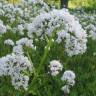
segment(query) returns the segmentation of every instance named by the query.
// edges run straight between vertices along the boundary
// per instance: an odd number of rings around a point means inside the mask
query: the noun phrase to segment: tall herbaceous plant
[[[68,10],[64,9],[60,10],[50,8],[46,3],[41,0],[22,0],[20,4],[9,4],[9,3],[2,0],[0,3],[0,43],[2,43],[2,46],[0,46],[0,51],[3,50],[4,46],[7,47],[3,55],[2,54],[1,56],[2,52],[0,52],[0,78],[5,79],[5,78],[9,78],[11,80],[4,80],[10,84],[7,85],[12,85],[11,87],[16,89],[13,90],[19,90],[20,95],[21,94],[26,94],[26,96],[30,93],[33,94],[38,94],[35,96],[39,96],[40,92],[38,92],[42,89],[43,89],[42,94],[48,94],[45,96],[49,96],[50,94],[56,94],[56,92],[54,93],[52,91],[55,85],[51,82],[57,81],[55,83],[58,81],[60,83],[58,89],[60,91],[59,93],[63,91],[65,95],[70,93],[70,89],[75,83],[75,73],[69,69],[62,73],[66,69],[62,66],[64,66],[64,62],[58,58],[59,54],[58,53],[56,57],[51,53],[51,49],[54,48],[54,45],[59,46],[63,49],[61,53],[59,53],[64,55],[67,54],[70,58],[74,55],[82,54],[86,51],[87,47],[86,45],[87,39],[87,35],[85,31],[83,29],[78,20],[76,20],[74,16],[70,14]],[[12,90],[9,91],[13,94]],[[48,86],[50,86],[49,88],[48,90]]]

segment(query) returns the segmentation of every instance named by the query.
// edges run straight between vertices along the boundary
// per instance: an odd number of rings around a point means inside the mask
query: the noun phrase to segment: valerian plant
[[[4,55],[0,55],[0,77],[5,77],[9,78],[8,82],[8,86],[12,84],[11,88],[16,88],[13,90],[19,90],[19,91],[15,93],[19,96],[27,96],[31,94],[32,95],[41,96],[51,96],[54,94],[53,96],[57,96],[58,95],[53,89],[54,87],[56,91],[58,85],[58,90],[60,94],[62,94],[62,90],[64,95],[66,95],[70,93],[70,89],[75,83],[75,74],[73,71],[69,70],[65,71],[62,60],[59,59],[59,55],[58,53],[55,57],[51,52],[52,48],[54,48],[54,45],[59,46],[63,49],[61,54],[65,55],[66,54],[70,57],[74,56],[75,55],[82,54],[86,51],[87,47],[86,45],[87,41],[87,35],[85,31],[80,24],[78,20],[75,19],[75,16],[71,15],[68,10],[64,9],[61,10],[51,9],[50,8],[46,3],[41,0],[35,0],[29,1],[23,0],[21,4],[13,5],[3,1],[1,2],[0,0],[0,38],[4,41],[0,41],[2,44],[1,48],[4,46],[9,48],[11,50],[5,52],[5,57]],[[15,91],[9,90],[8,89],[8,93],[9,93],[13,96],[14,92]],[[2,82],[5,79],[3,78]],[[64,72],[63,76],[62,72]]]

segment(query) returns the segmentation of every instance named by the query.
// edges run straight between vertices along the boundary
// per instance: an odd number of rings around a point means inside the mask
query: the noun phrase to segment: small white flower
[[[24,35],[24,31],[23,33],[24,28],[22,24],[18,25],[18,30],[20,34],[20,35]]]
[[[75,73],[73,71],[69,70],[67,70],[67,72],[66,70],[61,78],[62,81],[66,81],[68,85],[69,85],[73,86],[75,83],[74,79],[75,81]]]
[[[14,42],[10,39],[8,39],[4,41],[4,44],[14,46]]]
[[[26,46],[34,49],[33,40],[31,39],[26,38],[22,38],[17,41],[16,42],[17,45],[23,45],[21,46],[25,45]]]
[[[50,63],[49,68],[50,66],[51,75],[53,76],[57,76],[55,75],[59,74],[60,70],[61,72],[63,67],[61,64],[58,60],[52,60]]]
[[[0,19],[0,34],[2,34],[6,33],[7,30],[5,25],[3,25],[3,23]]]
[[[13,53],[22,55],[24,53],[23,50],[22,46],[20,45],[16,46],[14,46],[13,49]]]

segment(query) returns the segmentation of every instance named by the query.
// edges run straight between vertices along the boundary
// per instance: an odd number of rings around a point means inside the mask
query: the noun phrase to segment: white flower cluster
[[[17,28],[20,34],[20,35],[24,35],[24,29],[25,29],[23,25],[21,23],[20,26],[19,24]]]
[[[41,0],[22,0],[20,4],[15,5],[4,2],[4,0],[1,2],[0,0],[0,35],[4,33],[8,30],[8,32],[18,33],[15,35],[21,35],[18,37],[23,37],[16,41],[15,45],[14,42],[10,39],[5,40],[4,43],[5,44],[13,46],[12,54],[7,55],[1,58],[0,59],[0,76],[10,76],[12,81],[11,80],[13,87],[14,85],[15,89],[18,89],[22,87],[26,90],[27,90],[29,78],[28,74],[29,75],[33,70],[33,63],[32,65],[28,58],[29,57],[24,56],[23,46],[24,47],[25,46],[29,47],[33,49],[35,48],[34,43],[36,42],[33,42],[35,37],[38,39],[45,40],[45,38],[50,39],[51,37],[53,41],[57,43],[59,43],[63,42],[65,47],[66,48],[64,48],[69,57],[70,56],[71,56],[79,54],[83,54],[86,50],[87,49],[86,45],[87,39],[87,35],[85,31],[80,24],[78,20],[76,20],[74,16],[69,13],[68,10],[63,9],[61,10],[56,10],[50,11],[50,9],[46,3]],[[66,85],[62,87],[62,89],[64,92],[65,93],[69,93],[70,91],[70,86],[73,86],[75,83],[75,75],[72,71],[68,70],[69,71],[65,71],[61,79],[63,80],[61,81],[66,81]],[[62,72],[63,67],[61,63],[57,60],[52,60],[49,66],[51,75],[54,76],[58,75],[61,70]],[[93,30],[96,31],[95,25],[90,25]],[[54,41],[53,34],[56,35]],[[49,47],[49,51],[50,49],[52,47]]]
[[[75,82],[75,73],[73,71],[69,70],[67,70],[67,72],[66,70],[61,78],[61,80],[66,82],[66,83],[61,89],[65,94],[69,94],[70,90],[70,87],[73,86],[74,86]]]
[[[52,76],[57,76],[55,75],[59,74],[60,70],[61,72],[63,67],[61,64],[58,60],[52,60],[50,63],[49,68],[50,66],[50,71]]]
[[[29,75],[31,71],[32,72],[33,67],[33,63],[32,65],[31,63],[28,59],[28,57],[24,56],[23,47],[24,44],[29,47],[33,48],[33,44],[31,43],[34,43],[30,40],[27,39],[29,38],[24,38],[16,42],[17,45],[13,47],[13,48],[12,54],[7,55],[1,58],[0,59],[0,76],[10,76],[12,81],[11,81],[13,86],[14,86],[15,89],[18,89],[23,87],[26,91],[28,87],[28,85],[29,78],[28,73]],[[12,40],[8,39],[7,41],[6,39],[4,43],[10,45],[12,45],[13,46],[14,42]],[[27,73],[27,75],[26,74],[24,73]]]
[[[13,52],[16,54],[23,54],[23,46],[26,46],[33,49],[36,49],[36,47],[34,47],[33,40],[32,39],[28,39],[26,36],[26,38],[22,38],[17,41],[16,42],[16,46],[13,45],[15,45],[13,41],[10,39],[5,40],[4,43],[6,45],[15,46],[13,48]]]
[[[85,11],[83,10],[85,9],[78,9],[80,10],[75,10],[75,12],[73,14],[79,19],[81,24],[82,24],[83,28],[85,29],[88,34],[88,37],[90,37],[94,40],[96,40],[96,10],[92,10],[92,12],[90,11],[89,13]],[[82,14],[81,15],[81,13],[82,13]]]
[[[26,90],[28,86],[29,77],[28,76],[23,74],[23,72],[33,71],[32,70],[32,65],[26,56],[20,55],[18,55],[13,53],[11,54],[10,54],[4,57],[0,58],[0,76],[10,76],[12,81],[12,85],[16,88],[15,89],[21,88],[22,87]]]
[[[23,53],[23,47],[20,45],[16,45],[18,46],[14,46],[13,49],[13,53],[17,54],[18,55],[23,55],[24,51]]]
[[[76,21],[73,15],[69,15],[71,14],[67,11],[66,12],[63,8],[63,10],[54,10],[48,13],[43,13],[39,15],[35,18],[34,18],[33,22],[28,25],[28,35],[31,39],[33,36],[33,34],[37,34],[36,35],[41,37],[42,39],[45,35],[52,36],[52,34],[58,27],[57,34],[57,39],[56,41],[60,43],[63,40],[61,39],[65,39],[65,50],[68,54],[69,56],[76,55],[80,53],[83,54],[86,50],[87,35],[85,31],[84,31],[82,27],[79,23],[79,21]]]
[[[6,33],[7,29],[6,31],[6,26],[2,23],[4,22],[0,20],[0,35],[4,34],[5,33]]]
[[[49,10],[49,8],[47,4],[41,0],[35,0],[35,2],[34,4],[34,0],[32,0],[30,3],[30,0],[22,0],[20,4],[12,5],[14,4],[8,4],[8,2],[7,2],[4,0],[5,1],[0,1],[0,19],[2,19],[2,20],[3,22],[4,20],[4,24],[8,24],[5,26],[8,26],[8,31],[10,26],[10,28],[11,32],[15,32],[13,33],[17,32],[21,34],[19,35],[24,35],[24,31],[27,25],[27,23],[28,23],[32,22],[35,16],[41,13]],[[4,33],[6,32],[6,28],[1,22],[0,20],[0,32],[0,33]],[[5,18],[7,19],[3,19],[1,18]]]
[[[62,78],[61,76],[61,80],[64,82],[65,80],[65,84],[61,89],[64,93],[65,94],[69,94],[70,92],[70,87],[74,86],[75,82],[75,73],[73,71],[69,70],[68,70],[64,72]],[[57,76],[58,75],[61,70],[62,72],[63,67],[61,63],[57,60],[53,60],[50,62],[49,69],[50,67],[50,72],[52,76]]]
[[[33,49],[35,48],[33,44],[33,40],[32,39],[24,38],[19,39],[21,40],[16,41],[16,44],[19,45],[24,46],[24,45]]]
[[[4,41],[4,44],[12,46],[14,46],[14,42],[10,39],[8,39]]]

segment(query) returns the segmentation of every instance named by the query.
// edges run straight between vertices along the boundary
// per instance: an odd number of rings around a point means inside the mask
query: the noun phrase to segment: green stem
[[[37,75],[37,71],[36,73],[34,66],[33,65],[33,63],[28,52],[28,51],[27,49],[27,54],[28,58],[32,65],[33,66],[33,71],[34,75]],[[31,74],[30,73],[30,75],[31,75]]]
[[[55,29],[53,33],[52,31],[52,35],[50,39],[48,41],[48,37],[47,39],[46,37],[47,45],[44,51],[43,58],[42,56],[41,61],[37,69],[38,70],[33,73],[35,73],[32,81],[30,85],[31,85],[30,87],[29,85],[29,92],[31,87],[31,91],[32,89],[32,87],[31,86],[35,85],[34,84],[34,83],[42,71],[43,68],[44,70],[44,66],[43,66],[45,63],[45,61],[47,57],[49,52],[49,47],[50,49],[53,43],[53,38],[55,37],[56,31]],[[28,57],[30,57],[29,55]],[[35,70],[36,70],[36,69],[35,68]]]
[[[56,32],[53,32],[52,36],[49,40],[47,45],[44,51],[44,54],[41,60],[40,64],[38,68],[38,73],[42,73],[41,72],[44,67],[43,66],[47,57],[51,47],[53,43],[53,42],[52,38],[53,39],[55,35],[54,33]]]
[[[45,68],[43,67],[42,67],[47,57],[49,50],[49,49],[52,45],[53,40],[52,42],[52,40],[55,34],[52,34],[52,37],[48,40],[46,41],[48,42],[46,47],[44,51],[44,54],[41,60],[39,67],[38,66],[37,71],[33,72],[35,73],[33,79],[31,83],[31,86],[29,88],[33,85],[34,85],[34,83],[40,74],[42,70],[42,68]],[[30,57],[29,55],[28,57]],[[36,70],[36,69],[35,68],[35,70]],[[31,87],[31,89],[32,89],[32,88]]]

